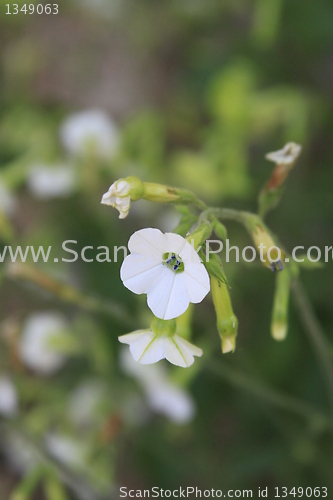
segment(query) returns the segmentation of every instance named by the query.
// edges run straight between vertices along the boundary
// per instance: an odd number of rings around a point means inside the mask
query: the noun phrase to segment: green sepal
[[[221,223],[218,219],[214,218],[212,220],[213,225],[213,229],[215,233],[222,241],[226,241],[227,237],[227,230],[224,224]]]
[[[185,237],[197,220],[197,217],[191,214],[185,216],[181,218],[177,226],[173,231],[173,232],[182,236]]]
[[[199,251],[199,255],[202,260],[202,261],[206,268],[207,272],[218,280],[224,283],[228,286],[228,282],[225,274],[224,273],[222,263],[218,256],[215,254],[211,254],[208,262],[205,259],[205,246],[203,246],[203,248]]]

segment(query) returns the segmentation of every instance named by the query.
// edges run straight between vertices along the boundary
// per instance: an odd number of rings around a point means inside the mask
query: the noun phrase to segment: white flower
[[[146,397],[147,403],[151,410],[159,414],[163,414],[172,421],[180,424],[184,424],[192,420],[195,414],[196,409],[193,399],[188,391],[172,382],[164,366],[158,365],[153,365],[141,366],[135,363],[127,349],[121,351],[120,359],[122,368],[124,372],[136,378],[142,387]]]
[[[289,142],[280,150],[274,152],[268,153],[265,157],[269,160],[279,165],[283,165],[290,166],[294,163],[300,154],[302,147],[294,142]]]
[[[194,361],[194,356],[201,356],[204,351],[190,343],[176,334],[172,335],[159,335],[150,330],[140,330],[118,337],[119,342],[130,345],[130,351],[134,360],[142,364],[151,364],[159,361],[162,359],[166,359],[173,364],[184,368],[192,365]]]
[[[107,192],[102,197],[101,203],[116,208],[119,212],[119,218],[122,219],[127,217],[130,207],[130,203],[131,199],[130,192],[131,187],[129,183],[124,179],[120,179],[112,184]]]
[[[125,287],[137,294],[146,293],[148,305],[156,317],[167,320],[180,316],[188,307],[190,302],[195,303],[201,302],[210,290],[209,276],[197,253],[189,242],[179,235],[171,233],[164,234],[157,229],[147,228],[135,232],[131,237],[128,244],[131,254],[126,257],[122,265],[120,274]]]
[[[19,347],[19,351],[22,361],[30,368],[41,374],[52,374],[62,367],[66,360],[64,355],[53,350],[48,345],[50,341],[60,333],[63,335],[68,329],[68,325],[64,317],[57,313],[47,312],[32,314],[26,321],[20,338]]]
[[[76,185],[76,180],[74,171],[71,166],[63,165],[52,167],[44,166],[40,165],[32,169],[27,180],[27,185],[32,194],[37,198],[42,199],[47,199],[61,197],[66,197],[72,194]]]
[[[92,109],[74,114],[68,117],[61,126],[60,133],[61,140],[66,150],[75,156],[81,156],[87,154],[91,150],[98,156],[102,158],[109,158],[114,155],[118,145],[119,139],[118,129],[115,123],[109,119],[107,115],[101,111]]]
[[[3,416],[10,417],[14,416],[17,412],[18,408],[18,404],[17,395],[15,388],[12,382],[9,378],[5,376],[0,376],[0,414],[5,415]]]

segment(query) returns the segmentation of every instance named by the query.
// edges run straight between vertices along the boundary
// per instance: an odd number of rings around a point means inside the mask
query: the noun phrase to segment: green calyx
[[[129,193],[130,197],[132,201],[136,201],[142,198],[144,194],[144,183],[138,178],[134,176],[128,176],[128,177],[124,179],[128,184],[130,186]]]
[[[175,334],[176,330],[176,323],[175,319],[169,320],[163,320],[156,317],[154,317],[151,323],[151,328],[153,332],[157,335],[172,336]]]

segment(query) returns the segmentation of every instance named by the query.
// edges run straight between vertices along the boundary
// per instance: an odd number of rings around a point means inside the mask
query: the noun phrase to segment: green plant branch
[[[300,320],[311,342],[318,361],[326,382],[331,409],[333,414],[333,365],[330,353],[331,347],[321,326],[317,318],[313,307],[300,281],[295,279],[292,289],[294,299],[299,315]]]
[[[244,224],[246,216],[250,215],[248,212],[240,211],[234,209],[224,208],[208,208],[202,212],[199,218],[199,223],[210,218],[212,216],[219,218],[233,220]]]

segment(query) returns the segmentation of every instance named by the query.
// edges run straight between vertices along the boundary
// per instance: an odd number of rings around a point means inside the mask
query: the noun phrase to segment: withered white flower
[[[130,207],[130,202],[138,200],[143,196],[144,190],[144,185],[142,181],[138,178],[134,176],[130,176],[128,177],[119,179],[112,184],[107,192],[102,197],[101,203],[116,208],[119,212],[119,218],[122,219],[127,217]]]
[[[119,218],[122,219],[127,217],[130,207],[130,200],[131,202],[130,191],[131,187],[129,183],[124,179],[120,179],[112,184],[107,192],[102,197],[101,203],[106,205],[111,206],[119,211]]]
[[[192,365],[194,361],[194,356],[201,356],[204,351],[190,343],[176,334],[171,335],[154,333],[151,328],[146,330],[140,330],[118,337],[119,342],[130,345],[130,351],[134,360],[142,364],[150,364],[158,362],[162,359],[166,359],[173,364],[184,368]]]
[[[210,283],[209,276],[197,253],[191,244],[180,235],[169,233],[163,234],[159,229],[147,228],[135,232],[131,237],[128,244],[131,254],[125,258],[120,271],[121,278],[126,288],[137,294],[147,294],[147,304],[157,318],[168,320],[179,316],[184,313],[190,303],[200,303],[210,290]]]
[[[302,147],[296,143],[292,142],[289,142],[281,149],[277,151],[266,154],[265,158],[279,165],[283,165],[290,166],[294,163],[300,154],[302,149]]]

